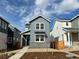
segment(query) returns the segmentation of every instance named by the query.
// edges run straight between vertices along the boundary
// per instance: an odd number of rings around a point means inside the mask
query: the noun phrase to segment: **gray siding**
[[[79,17],[77,18],[74,20],[73,20],[71,24],[72,28],[79,28]]]
[[[8,49],[7,48],[7,34],[5,33],[0,32],[0,50]]]
[[[49,22],[45,20],[42,18],[38,18],[38,19],[32,22],[31,21],[30,28],[30,34],[31,32],[30,37],[30,47],[50,47],[50,43],[49,45],[50,39],[50,27]],[[40,42],[40,43],[35,42],[35,36],[36,38],[35,33],[36,32],[40,32],[38,31],[43,32],[47,33],[46,34],[45,42],[43,43]],[[37,23],[44,23],[45,25],[45,30],[35,30],[35,24]]]

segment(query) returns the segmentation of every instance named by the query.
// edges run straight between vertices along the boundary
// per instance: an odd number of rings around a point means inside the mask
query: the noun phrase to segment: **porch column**
[[[67,36],[68,34],[68,40],[70,46],[71,44],[70,37],[70,33],[68,31]]]
[[[21,35],[21,41],[20,46],[22,47],[23,35]]]
[[[72,33],[70,33],[70,42],[72,46]]]

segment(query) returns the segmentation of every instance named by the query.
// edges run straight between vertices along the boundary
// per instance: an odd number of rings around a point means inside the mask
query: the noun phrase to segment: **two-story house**
[[[53,38],[52,37],[53,41],[57,40],[59,42],[64,42],[64,46],[67,47],[71,47],[75,45],[75,46],[79,44],[79,14],[77,15],[70,20],[65,20],[57,19],[54,21],[54,25],[53,29],[50,34]],[[62,44],[61,43],[61,45],[62,45]]]
[[[8,28],[9,22],[6,21],[6,20],[1,17],[0,18],[0,50],[6,50],[7,48],[7,39],[8,33],[7,35],[8,31]]]
[[[7,50],[9,48],[15,48],[15,46],[18,41],[20,42],[21,34],[20,36],[21,31],[20,31],[16,28],[10,25],[10,23],[4,19],[5,18],[0,17],[0,50]]]
[[[16,44],[20,42],[21,37],[20,32],[21,34],[21,31],[15,27],[11,25],[9,25],[8,28],[8,35],[7,44],[7,48],[10,49],[15,49],[16,48]]]
[[[28,45],[31,47],[40,47],[38,48],[42,47],[40,48],[45,47],[50,47],[50,21],[48,19],[41,15],[37,15],[36,17],[33,17],[33,19],[29,21],[30,22],[25,25],[27,31],[26,31],[22,33],[21,34],[23,38],[24,37],[23,39],[22,37],[21,44],[22,46],[25,45],[25,46]],[[25,42],[26,43],[24,43],[24,42]]]

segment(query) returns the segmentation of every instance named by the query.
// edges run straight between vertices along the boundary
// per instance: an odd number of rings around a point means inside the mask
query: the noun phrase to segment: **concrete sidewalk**
[[[8,59],[19,59],[27,52],[63,52],[67,53],[67,56],[71,57],[75,57],[73,56],[78,57],[79,57],[79,55],[74,53],[72,53],[67,50],[60,50],[49,48],[33,48],[25,47],[19,51],[17,52],[19,53],[17,53]]]
[[[27,51],[28,47],[25,47],[19,51],[17,52],[19,53],[17,53],[8,59],[20,59]]]

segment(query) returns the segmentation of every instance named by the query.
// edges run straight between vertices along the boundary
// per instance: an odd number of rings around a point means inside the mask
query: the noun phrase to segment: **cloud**
[[[13,14],[19,13],[18,12],[18,8],[14,6],[7,5],[5,8],[6,12]]]
[[[78,0],[64,0],[59,4],[58,9],[59,10],[61,10],[62,12],[65,11],[63,12],[67,11],[71,11],[76,9],[79,8],[79,4]]]
[[[19,20],[23,25],[24,23],[29,21],[30,19],[31,21],[31,17],[35,15],[37,15],[41,13],[44,15],[46,15],[48,17],[53,16],[53,14],[59,15],[64,14],[68,14],[72,11],[78,8],[79,8],[79,4],[78,0],[10,0],[12,1],[6,0],[0,0],[0,6],[1,10],[4,10],[9,13],[16,16],[21,18],[21,20]]]
[[[44,7],[48,4],[49,0],[36,0],[35,2],[37,6],[42,7]]]
[[[47,17],[49,17],[53,14],[59,14],[57,15],[62,14],[66,14],[70,13],[70,11],[74,10],[78,8],[79,8],[79,2],[76,0],[60,0],[62,1],[56,0],[35,0],[35,4],[36,8],[35,9],[34,8],[32,12],[31,10],[31,13],[27,16],[22,18],[21,22],[26,22],[24,21],[28,22],[31,18],[32,16],[42,13],[43,15],[47,15]],[[41,12],[40,13],[40,11],[41,11]]]

